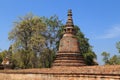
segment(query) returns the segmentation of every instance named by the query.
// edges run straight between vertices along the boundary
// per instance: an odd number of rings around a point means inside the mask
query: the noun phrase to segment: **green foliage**
[[[49,18],[33,16],[34,15],[26,15],[25,17],[21,18],[20,17],[20,21],[15,22],[15,25],[11,32],[9,34],[9,41],[10,39],[13,43],[12,45],[13,47],[12,52],[13,50],[12,61],[15,67],[22,68],[31,68],[46,67],[50,67],[52,62],[53,61],[56,50],[56,46],[55,45],[57,40],[56,37],[58,31],[61,24],[61,23],[57,16],[52,16]]]
[[[3,60],[6,56],[8,53],[8,52],[9,51],[5,50],[1,52],[0,53],[0,64],[1,64]]]
[[[42,55],[46,56],[41,58],[46,58],[46,62],[43,61],[44,59],[42,61],[44,67],[45,64],[47,66],[45,67],[50,67],[54,59],[56,51],[57,51],[56,46],[57,41],[59,41],[58,37],[57,36],[59,30],[62,24],[58,17],[55,15],[53,16],[49,17],[51,18],[45,18],[44,16],[43,20],[45,23],[47,27],[47,28],[44,34],[43,34],[45,38],[45,45],[46,49],[45,49],[43,54],[41,55],[44,56]]]
[[[111,57],[109,56],[111,55],[106,52],[106,53],[103,52],[102,55],[104,53],[104,55],[101,56],[103,56],[103,60],[106,66],[107,65],[120,65],[120,56],[118,55],[114,55]]]
[[[120,56],[116,55],[114,55],[114,56],[110,58],[109,63],[111,65],[120,65]]]
[[[44,53],[41,54],[40,59],[40,63],[41,63],[40,67],[47,67],[47,68],[51,67],[51,65],[53,61],[55,54],[53,50],[50,50],[46,49]]]
[[[44,20],[47,26],[47,30],[46,30],[44,35],[46,39],[46,43],[45,43],[47,48],[51,50],[56,50],[56,44],[58,40],[59,42],[58,35],[57,37],[58,32],[60,29],[62,24],[58,17],[55,15],[53,16],[52,16],[49,18],[44,18]]]
[[[39,34],[44,31],[45,31],[46,27],[45,25],[40,18],[35,16],[35,17],[32,15],[26,15],[25,17],[21,18],[20,17],[20,21],[14,23],[15,26],[9,34],[9,40],[12,40],[14,44],[13,45],[13,46],[16,50],[17,48],[19,49],[21,48],[27,50],[30,48],[30,49],[34,47],[35,46],[33,46],[36,42],[37,41],[39,41],[40,44],[42,40],[43,42],[43,38],[40,37],[43,35]],[[33,38],[37,38],[37,40],[35,39]],[[33,43],[34,43],[33,45],[32,44]]]
[[[103,61],[106,63],[104,64],[109,64],[109,62],[110,54],[106,52],[103,52],[101,55],[103,56]]]
[[[119,54],[120,52],[120,41],[116,43],[116,49],[117,47]]]
[[[104,65],[120,65],[120,55],[114,55],[111,57],[110,58],[110,54],[106,52],[103,52],[102,54],[104,63],[106,64]],[[120,42],[117,42],[116,47],[117,48],[119,53],[120,53]]]
[[[42,46],[46,45],[45,44],[45,40],[43,35],[41,34],[46,30],[46,26],[45,23],[43,23],[41,18],[36,16],[31,15],[29,14],[22,18],[20,18],[20,21],[15,22],[14,25],[15,25],[11,32],[9,34],[9,40],[12,40],[13,42],[12,47],[13,45],[13,62],[15,63],[13,63],[16,67],[25,68],[30,68],[38,66],[34,64],[37,64],[36,59],[36,53],[38,52],[42,52],[44,50]],[[15,60],[14,58],[15,56]]]
[[[23,68],[33,68],[36,66],[34,64],[37,62],[34,62],[36,58],[35,57],[34,53],[30,50],[18,50],[18,52],[13,54],[12,60],[14,61],[12,61],[14,66],[16,67]]]

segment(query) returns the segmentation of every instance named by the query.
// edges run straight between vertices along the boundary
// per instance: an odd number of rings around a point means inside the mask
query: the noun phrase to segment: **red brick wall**
[[[37,69],[33,69],[17,70],[0,70],[0,80],[120,80],[120,66],[118,65],[114,65],[112,66],[92,66],[76,67],[59,67],[53,68]]]
[[[45,74],[47,75],[43,74],[6,74],[0,73],[0,80],[120,80],[120,76],[114,76],[110,75],[112,76],[102,75],[63,75],[61,76],[62,75],[53,76],[55,75],[51,75]]]
[[[72,52],[79,52],[79,48],[78,41],[76,38],[70,37],[64,37],[60,40],[59,51]]]

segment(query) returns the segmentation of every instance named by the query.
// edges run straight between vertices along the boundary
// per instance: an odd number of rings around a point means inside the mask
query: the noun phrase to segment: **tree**
[[[110,54],[106,52],[103,52],[102,54],[104,63],[106,64],[104,65],[120,65],[120,56],[118,55],[114,55],[111,57],[110,58]]]
[[[119,54],[120,52],[120,41],[116,43],[116,49],[117,47]]]
[[[9,34],[9,40],[12,40],[13,42],[13,50],[14,50],[13,52],[15,53],[14,56],[17,55],[19,56],[17,57],[21,57],[15,60],[16,61],[21,64],[19,65],[18,66],[22,68],[27,68],[31,67],[36,61],[33,61],[33,56],[36,57],[36,52],[38,51],[42,51],[41,46],[45,45],[44,44],[45,39],[43,38],[42,33],[43,32],[45,31],[46,27],[47,26],[43,23],[41,18],[36,16],[31,15],[27,15],[24,17],[19,19],[21,20],[17,22],[15,22],[15,25],[11,32]],[[33,66],[34,68],[35,66],[35,65]],[[35,57],[34,59],[36,59]],[[32,54],[33,53],[35,54]]]
[[[8,52],[8,50],[3,50],[5,51],[0,52],[0,65],[2,63],[3,59],[7,56]]]
[[[92,46],[89,44],[88,39],[89,38],[85,38],[84,34],[81,32],[79,27],[78,26],[74,26],[74,28],[76,32],[75,36],[78,40],[79,41],[79,45],[80,47],[79,48],[81,52],[82,56],[83,55],[87,65],[95,65],[94,62],[95,64],[94,59],[98,58],[96,56],[96,55],[92,50]],[[64,27],[66,26],[61,26],[61,27],[58,32],[58,36],[57,34],[59,40],[61,39],[64,33]],[[57,45],[57,50],[58,48],[59,42],[58,40]]]
[[[54,56],[56,52],[56,46],[55,46],[57,39],[56,34],[57,36],[57,32],[59,29],[59,25],[60,27],[61,23],[57,16],[52,16],[49,18],[33,16],[34,15],[26,15],[25,17],[21,18],[20,17],[20,21],[15,22],[15,26],[11,32],[9,34],[9,39],[13,41],[13,53],[14,51],[13,57],[13,61],[15,65],[21,68],[25,68],[42,67],[50,67],[53,60]]]
[[[109,64],[112,65],[120,65],[120,56],[119,55],[115,55],[109,59]]]
[[[106,52],[104,52],[102,53],[103,59],[103,61],[106,63],[104,64],[109,64],[109,62],[110,54]]]
[[[102,53],[104,64],[105,62],[105,66],[106,64],[109,65],[120,65],[120,55],[114,55],[110,57],[110,54],[106,52],[104,52]],[[117,47],[119,54],[120,52],[120,42],[117,42],[116,45],[116,49]]]
[[[47,18],[43,17],[43,20],[47,27],[47,28],[44,34],[45,40],[45,47],[46,47],[45,51],[42,55],[41,60],[44,66],[46,65],[46,67],[51,67],[51,65],[54,59],[56,51],[57,51],[56,46],[56,44],[59,40],[57,35],[59,30],[62,24],[60,19],[59,21],[59,18],[55,15],[53,16],[52,16],[49,18]],[[46,61],[43,60],[47,59],[46,60]]]

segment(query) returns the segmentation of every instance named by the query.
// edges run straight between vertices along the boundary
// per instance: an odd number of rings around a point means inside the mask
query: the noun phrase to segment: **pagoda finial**
[[[68,16],[67,22],[66,23],[66,27],[73,27],[73,23],[72,14],[72,10],[70,8],[68,11],[67,17]]]
[[[72,16],[72,10],[70,8],[68,11],[67,17],[68,15],[68,18],[64,29],[65,33],[65,37],[67,34],[67,37],[69,33],[69,36],[74,36],[72,35],[74,34],[75,34],[74,26]],[[70,35],[70,34],[71,34],[71,35]]]

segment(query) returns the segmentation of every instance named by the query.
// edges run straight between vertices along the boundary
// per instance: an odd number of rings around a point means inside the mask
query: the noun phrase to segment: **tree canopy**
[[[9,34],[9,40],[11,40],[13,44],[12,43],[13,49],[13,55],[12,59],[15,66],[22,68],[26,68],[43,67],[50,67],[53,60],[55,54],[55,50],[56,46],[55,45],[57,40],[56,35],[59,28],[61,24],[61,23],[57,16],[51,16],[50,18],[34,16],[29,14],[30,15],[23,16],[25,17],[20,18],[20,20],[14,23],[14,27],[10,33]]]
[[[116,49],[117,47],[119,54],[120,52],[120,41],[116,43]]]
[[[120,54],[116,55],[114,55],[110,57],[110,53],[104,52],[102,54],[104,63],[106,64],[104,65],[120,65]],[[116,45],[116,49],[117,47],[119,54],[120,52],[120,42],[117,42]]]
[[[57,52],[59,45],[59,41],[64,33],[63,31],[64,27],[63,23],[61,21],[56,15],[52,16],[49,18],[36,16],[29,14],[28,14],[23,17],[20,17],[19,20],[18,20],[14,22],[14,26],[12,30],[10,31],[9,35],[9,39],[12,43],[9,49],[10,50],[3,51],[1,55],[0,56],[0,61],[2,61],[3,55],[7,53],[4,52],[8,51],[8,53],[11,53],[11,60],[15,68],[34,68],[47,67],[51,67],[51,65],[55,57],[55,53]],[[73,27],[75,28],[76,32],[76,36],[74,36],[78,39],[80,47],[79,46],[82,55],[83,55],[87,65],[94,65],[94,59],[96,59],[96,54],[93,52],[92,47],[89,43],[88,40],[88,38],[85,38],[84,34],[83,34],[78,26]]]

